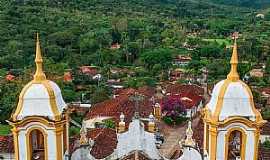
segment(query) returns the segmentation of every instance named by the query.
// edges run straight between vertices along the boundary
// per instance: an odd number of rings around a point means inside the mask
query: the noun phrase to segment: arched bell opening
[[[246,134],[241,130],[233,130],[227,134],[226,139],[226,160],[244,160],[245,158],[245,152]]]
[[[29,132],[27,137],[28,139],[28,160],[47,160],[46,151],[47,145],[46,138],[47,140],[45,133],[38,129],[34,129]]]

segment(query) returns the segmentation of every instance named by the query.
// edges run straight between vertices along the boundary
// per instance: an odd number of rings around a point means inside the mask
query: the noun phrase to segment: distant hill
[[[270,7],[270,0],[210,0],[214,3],[218,4],[231,5],[243,7],[249,7],[259,9],[264,9]]]

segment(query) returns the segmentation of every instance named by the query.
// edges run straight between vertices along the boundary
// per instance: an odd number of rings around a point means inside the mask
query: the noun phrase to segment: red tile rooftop
[[[90,154],[94,157],[98,159],[100,159],[105,158],[113,153],[117,146],[117,138],[116,131],[112,129],[108,128],[94,128],[96,129],[92,129],[87,132],[87,138],[91,138],[94,142],[94,144],[91,149]],[[70,152],[71,154],[76,150],[80,148],[79,139],[80,141],[80,137],[81,136],[77,135],[70,138]]]
[[[91,155],[98,159],[101,159],[106,157],[112,154],[116,148],[117,146],[117,138],[116,131],[112,129],[106,128],[95,128],[97,129],[92,129],[87,133],[87,137],[92,139],[95,142],[91,150]]]
[[[166,92],[172,94],[179,94],[188,92],[195,93],[199,95],[203,95],[204,93],[204,89],[201,87],[197,85],[191,84],[192,85],[186,84],[169,84],[166,88]]]
[[[14,148],[13,143],[14,145],[13,141],[13,137],[12,135],[9,135],[5,136],[0,136],[0,153],[14,153]]]
[[[268,121],[267,123],[263,125],[261,132],[261,135],[270,135],[270,122]]]
[[[85,120],[101,116],[112,117],[112,119],[116,121],[117,124],[120,120],[119,117],[122,112],[125,116],[126,127],[130,123],[135,112],[135,102],[130,99],[130,96],[134,95],[136,91],[137,92],[145,96],[144,100],[142,100],[139,104],[139,112],[141,117],[147,118],[153,111],[153,105],[151,100],[150,102],[150,98],[154,95],[155,91],[155,89],[150,87],[142,87],[136,90],[131,88],[121,90],[118,92],[119,96],[113,99],[107,100],[97,104],[93,105],[89,111],[86,115]]]

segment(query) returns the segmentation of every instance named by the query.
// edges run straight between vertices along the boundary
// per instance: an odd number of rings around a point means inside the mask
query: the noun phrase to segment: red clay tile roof
[[[192,126],[193,130],[193,137],[198,145],[201,151],[203,148],[203,142],[204,134],[202,134],[204,131],[204,124],[202,119],[200,119],[197,125],[198,126]]]
[[[13,81],[15,78],[15,76],[11,74],[7,74],[9,75],[5,75],[7,76],[5,77],[7,81]]]
[[[151,100],[150,99],[154,94],[155,93],[155,89],[150,87],[142,87],[137,90],[133,89],[125,89],[119,92],[119,96],[113,99],[107,100],[100,103],[94,104],[86,115],[85,120],[100,116],[112,117],[113,121],[114,119],[117,124],[120,120],[119,117],[122,112],[125,116],[126,127],[131,122],[133,115],[134,117],[135,107],[135,102],[130,100],[130,96],[135,94],[136,91],[141,94],[145,96],[144,100],[139,103],[139,112],[141,117],[148,117],[153,110],[152,105],[153,105]]]
[[[132,152],[128,155],[127,156],[122,158],[121,160],[138,160],[134,158],[136,158],[136,157],[136,153],[138,157],[137,158],[140,160],[151,160],[148,155],[147,156],[144,152],[140,151],[134,151]]]
[[[264,148],[264,147],[260,145],[259,148],[259,153],[258,151],[259,156],[258,154],[258,160],[270,160],[270,149],[268,148]]]
[[[87,133],[87,137],[93,139],[95,142],[90,153],[91,153],[91,155],[98,159],[104,158],[112,154],[116,148],[117,146],[117,138],[116,131],[112,129],[106,128],[95,128],[97,129],[92,129]]]
[[[263,125],[261,132],[262,135],[270,135],[270,122],[268,121],[267,123]]]
[[[266,94],[270,94],[270,87],[265,87],[267,88],[262,88],[261,87],[260,92]]]
[[[90,75],[93,76],[97,74],[97,68],[92,66],[81,66],[80,69],[81,72],[86,75]]]
[[[64,80],[65,82],[69,82],[73,80],[71,72],[65,72],[64,75]]]
[[[197,85],[193,85],[181,84],[172,84],[168,85],[166,89],[166,93],[170,93],[171,95],[185,93],[192,92],[190,93],[195,93],[199,95],[203,95],[204,93],[204,89],[201,87]]]
[[[92,129],[87,132],[87,137],[92,139],[93,141],[94,139],[94,144],[90,152],[91,155],[96,158],[99,159],[105,158],[113,153],[117,146],[117,138],[116,131],[112,129],[108,128],[94,128],[96,129]],[[79,139],[80,141],[80,135],[75,135],[77,136],[74,136],[69,139],[70,143],[70,153],[72,154],[76,149],[80,148]]]
[[[13,136],[11,135],[7,135],[9,136],[0,136],[0,153],[14,153],[14,147]]]

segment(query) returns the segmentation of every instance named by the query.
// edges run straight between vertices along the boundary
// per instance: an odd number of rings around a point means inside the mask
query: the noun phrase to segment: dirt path
[[[169,127],[162,123],[161,126],[163,127],[161,130],[162,133],[164,134],[165,140],[160,149],[159,150],[162,155],[167,158],[171,158],[171,157],[176,150],[180,149],[179,145],[179,141],[185,138],[185,133],[187,125],[188,124],[183,125],[179,127]],[[199,117],[196,118],[192,120],[192,126],[197,126],[197,125],[199,121]]]

